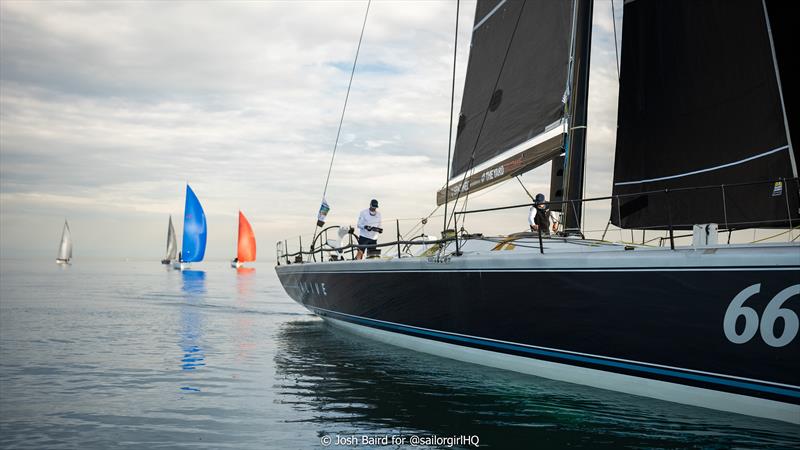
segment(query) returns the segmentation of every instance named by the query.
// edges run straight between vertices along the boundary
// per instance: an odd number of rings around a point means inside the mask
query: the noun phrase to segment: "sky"
[[[180,240],[185,187],[188,181],[202,203],[208,219],[208,259],[231,259],[235,254],[237,210],[242,210],[255,229],[260,261],[274,259],[276,241],[311,235],[321,199],[367,1],[128,2],[3,0],[0,4],[0,257],[52,257],[56,253],[65,217],[69,222],[75,245],[74,257],[160,259],[164,252],[168,217],[172,214]],[[371,6],[326,197],[331,207],[327,224],[352,224],[373,197],[379,199],[387,233],[393,235],[396,218],[404,235],[435,209],[435,192],[443,185],[446,175],[456,2],[450,1],[386,1]],[[585,197],[608,195],[611,190],[618,84],[611,1],[596,1],[594,10]],[[470,232],[509,233],[527,229],[527,210],[517,210],[499,215],[470,217],[465,225]],[[456,114],[464,80],[475,1],[461,1],[456,69]],[[529,202],[526,192],[513,180],[469,197],[470,209]],[[550,168],[549,163],[520,177],[530,193],[549,192]],[[605,204],[586,211],[588,230],[602,230],[609,218]],[[423,230],[434,235],[442,229],[441,208]],[[621,39],[622,4],[615,2],[617,39]]]

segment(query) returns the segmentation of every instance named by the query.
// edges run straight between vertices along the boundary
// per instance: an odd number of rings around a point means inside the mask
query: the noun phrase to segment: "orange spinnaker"
[[[239,262],[251,262],[256,260],[256,243],[252,227],[240,210],[239,215],[238,243],[237,256]]]

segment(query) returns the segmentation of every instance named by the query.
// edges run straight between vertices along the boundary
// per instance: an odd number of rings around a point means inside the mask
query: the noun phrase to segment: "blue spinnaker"
[[[187,183],[186,189],[186,193],[181,260],[185,262],[198,262],[203,260],[206,246],[207,232],[206,220],[204,212],[198,198]]]

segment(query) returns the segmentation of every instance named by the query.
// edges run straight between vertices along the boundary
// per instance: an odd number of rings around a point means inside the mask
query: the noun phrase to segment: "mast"
[[[583,196],[587,115],[592,25],[593,0],[576,0],[576,9],[574,55],[571,92],[568,108],[569,120],[569,131],[566,149],[564,179],[564,201],[575,200],[574,204],[565,204],[563,209],[564,213],[565,233],[570,234],[579,234],[581,229],[582,207],[581,201]]]

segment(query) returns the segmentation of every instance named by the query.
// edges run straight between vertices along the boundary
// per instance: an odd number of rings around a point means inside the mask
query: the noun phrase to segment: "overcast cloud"
[[[325,180],[366,2],[68,2],[5,0],[0,5],[0,250],[3,256],[54,256],[65,216],[70,221],[77,256],[157,259],[162,256],[168,215],[172,214],[180,234],[185,184],[188,180],[205,207],[209,225],[208,259],[233,257],[237,209],[241,209],[254,225],[261,261],[273,258],[275,241],[312,232]],[[372,197],[379,198],[384,219],[424,217],[435,208],[435,192],[444,183],[447,149],[455,1],[375,1],[372,5],[327,197],[332,208],[328,223],[351,224]],[[615,133],[617,84],[611,3],[595,2],[586,196],[610,193]],[[517,211],[492,219],[477,217],[466,223],[470,231],[510,233],[526,228],[526,211]],[[520,185],[513,181],[470,198],[470,207],[527,202]],[[475,2],[464,2],[461,7],[456,109],[460,100]],[[529,191],[549,192],[549,164],[522,176]],[[607,211],[598,210],[588,227],[601,229],[608,219]],[[435,234],[441,227],[439,219],[425,230]],[[415,222],[404,219],[401,229],[411,228]],[[619,27],[622,7],[616,3]]]

